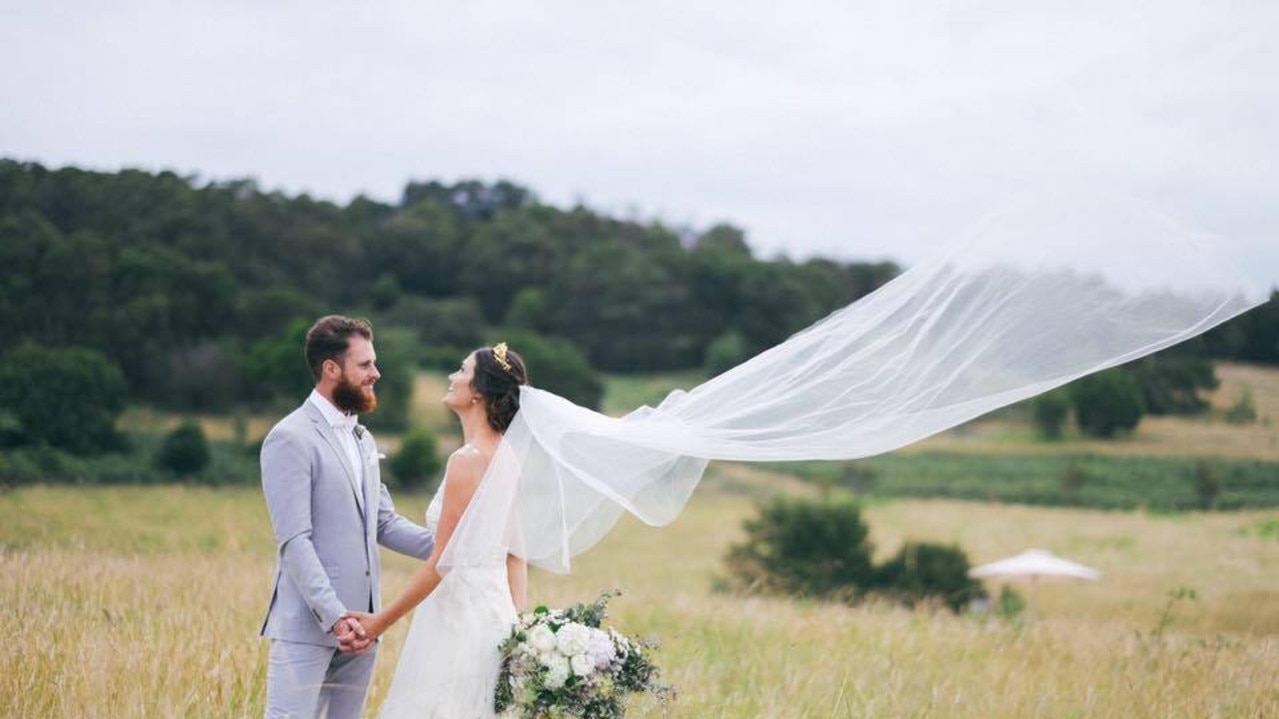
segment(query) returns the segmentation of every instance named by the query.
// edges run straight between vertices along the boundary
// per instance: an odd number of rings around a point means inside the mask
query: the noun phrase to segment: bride
[[[465,444],[450,457],[443,484],[429,507],[427,520],[437,537],[435,552],[396,600],[375,615],[355,614],[371,639],[419,604],[383,712],[384,717],[492,718],[498,648],[525,602],[526,562],[551,571],[568,572],[570,560],[602,539],[625,511],[654,526],[669,523],[681,512],[710,460],[773,461],[855,459],[894,450],[997,409],[1187,340],[1268,300],[1268,286],[1242,274],[1228,245],[1179,226],[1143,203],[1075,201],[1062,192],[1039,203],[1021,203],[985,221],[957,252],[918,264],[879,289],[759,355],[686,392],[674,391],[656,407],[642,407],[621,418],[607,417],[528,385],[525,363],[503,344],[474,351],[452,375],[445,403],[461,418]]]
[[[426,512],[427,525],[436,538],[436,552],[414,573],[405,590],[377,614],[351,613],[365,629],[365,642],[374,639],[411,610],[417,608],[386,702],[380,711],[383,718],[446,719],[474,719],[494,716],[494,693],[499,667],[498,645],[507,637],[518,613],[526,604],[526,564],[510,553],[497,553],[449,570],[441,568],[441,560],[498,449],[502,436],[519,410],[520,388],[527,383],[527,370],[521,357],[502,344],[473,351],[449,377],[450,384],[443,401],[461,420],[464,444],[449,457],[442,482]]]

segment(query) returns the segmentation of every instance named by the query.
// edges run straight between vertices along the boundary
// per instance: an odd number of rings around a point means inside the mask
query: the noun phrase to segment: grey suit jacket
[[[324,414],[309,400],[272,428],[261,449],[262,484],[277,543],[277,568],[272,598],[260,635],[295,642],[337,647],[332,627],[345,611],[379,611],[381,604],[379,543],[402,554],[426,559],[435,547],[429,531],[397,514],[389,494],[380,477],[377,448],[369,432],[357,443],[365,466],[365,481],[360,492],[356,473]]]

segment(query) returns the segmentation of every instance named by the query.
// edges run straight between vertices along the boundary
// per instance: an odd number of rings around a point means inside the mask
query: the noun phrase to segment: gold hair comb
[[[507,359],[508,346],[505,342],[501,342],[492,347],[493,354],[496,361],[502,368],[505,371],[509,373],[513,367]]]

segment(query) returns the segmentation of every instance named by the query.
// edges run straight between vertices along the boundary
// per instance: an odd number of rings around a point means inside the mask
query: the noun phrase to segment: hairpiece
[[[496,361],[502,368],[505,372],[511,372],[512,366],[507,358],[508,347],[505,342],[500,342],[491,348]]]

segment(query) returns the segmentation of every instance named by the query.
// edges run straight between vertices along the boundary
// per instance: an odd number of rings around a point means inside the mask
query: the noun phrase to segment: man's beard
[[[351,382],[344,373],[333,391],[333,400],[336,407],[340,410],[347,413],[362,414],[370,413],[376,410],[377,404],[377,399],[372,386],[366,388]]]

